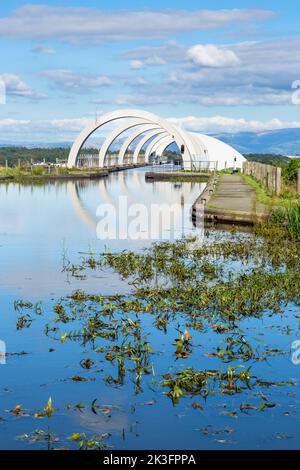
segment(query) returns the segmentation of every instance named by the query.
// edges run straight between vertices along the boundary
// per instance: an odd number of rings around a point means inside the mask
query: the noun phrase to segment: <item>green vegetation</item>
[[[184,370],[172,377],[169,373],[164,376],[163,387],[168,387],[169,391],[167,394],[172,400],[174,404],[178,403],[180,398],[185,395],[192,395],[190,396],[201,395],[204,399],[211,393],[216,394],[216,393],[232,395],[232,394],[241,392],[241,387],[245,386],[249,388],[251,379],[249,369],[237,371],[229,366],[226,372],[216,371],[217,370],[196,371],[191,367]],[[219,389],[216,389],[217,385]]]
[[[295,182],[297,178],[298,171],[300,168],[300,158],[298,159],[289,159],[289,161],[286,165],[282,165],[282,175],[284,179],[287,183],[291,182]]]
[[[86,276],[113,271],[131,287],[126,294],[105,295],[77,290],[67,297],[53,300],[46,310],[40,303],[17,300],[15,304],[17,331],[30,328],[34,320],[42,321],[45,312],[44,334],[60,348],[78,346],[80,354],[76,356],[80,372],[70,365],[66,370],[72,370],[67,381],[83,387],[93,380],[95,385],[98,392],[101,380],[106,387],[126,390],[126,397],[130,396],[129,388],[133,389],[134,403],[139,402],[135,396],[147,391],[156,398],[142,405],[152,406],[164,396],[171,400],[170,404],[180,407],[184,402],[190,413],[214,409],[223,409],[221,414],[230,419],[275,408],[282,414],[282,401],[296,383],[284,375],[284,370],[276,368],[273,372],[277,380],[271,381],[270,375],[280,356],[286,356],[290,351],[280,349],[271,344],[269,328],[278,323],[276,333],[290,335],[292,317],[291,304],[300,305],[299,228],[297,237],[288,227],[275,219],[267,224],[257,226],[254,234],[247,236],[233,232],[224,236],[208,232],[205,244],[199,244],[195,238],[182,239],[175,242],[156,243],[140,252],[126,251],[119,253],[106,252],[97,254],[91,251],[83,256],[78,266],[64,257],[63,271],[79,280]],[[88,437],[82,428],[68,437],[65,446],[74,445],[81,449],[104,449],[109,435],[105,434]],[[100,414],[108,420],[118,411],[116,405],[99,405],[96,398],[90,403],[68,404],[66,413],[74,412]],[[20,437],[30,443],[44,442],[50,449],[56,449],[60,440],[48,427]],[[40,411],[26,411],[20,405],[10,412],[18,416],[33,416],[53,423],[56,413],[50,398],[47,406]],[[268,377],[263,377],[264,369],[262,363],[268,364]],[[264,327],[268,333],[268,342],[262,340]],[[253,328],[255,320],[259,321],[259,330]],[[290,310],[285,316],[287,304]],[[279,387],[283,393],[275,393]],[[246,326],[250,319],[251,329]],[[235,408],[231,408],[234,399]]]
[[[290,199],[295,197],[296,189],[296,184],[298,171],[300,168],[300,158],[292,159],[278,155],[244,155],[250,161],[255,161],[261,163],[268,164],[273,166],[280,167],[282,171],[282,197]]]
[[[279,155],[273,154],[244,154],[245,158],[249,161],[252,161],[276,166],[280,166],[286,164],[288,164],[290,160],[288,157],[278,154]]]
[[[205,411],[208,419],[215,419],[213,410],[229,419],[246,418],[251,413],[283,412],[284,398],[296,384],[278,364],[280,357],[289,355],[290,340],[286,341],[286,348],[278,346],[279,335],[296,334],[300,301],[300,206],[284,204],[267,224],[257,225],[253,234],[245,235],[234,232],[225,234],[206,233],[205,243],[201,244],[194,238],[158,243],[139,252],[132,251],[95,253],[90,249],[76,264],[63,255],[63,272],[79,281],[91,278],[98,279],[112,272],[130,287],[121,294],[103,295],[100,290],[94,293],[77,290],[67,297],[53,299],[45,304],[19,300],[14,301],[17,334],[26,334],[31,327],[46,335],[50,354],[72,347],[72,355],[68,354],[68,367],[62,368],[67,377],[57,377],[61,388],[64,382],[78,388],[78,396],[92,384],[88,394],[90,402],[68,403],[58,409],[57,400],[49,399],[47,405],[28,410],[17,404],[9,413],[15,418],[39,419],[40,427],[17,438],[29,444],[43,445],[49,449],[70,448],[103,450],[108,447],[109,434],[89,434],[84,426],[74,419],[74,413],[82,413],[82,422],[92,414],[108,421],[119,412],[128,414],[133,402],[141,406],[155,406],[156,402],[165,400],[165,406],[178,406],[178,413],[197,413]],[[102,397],[101,385],[122,391],[127,403],[120,411],[117,404],[102,405],[96,401]],[[56,416],[61,420],[69,415],[71,426],[77,425],[65,434],[55,435],[52,430],[62,429]],[[276,339],[272,344],[270,330],[276,327]],[[143,403],[143,393],[148,393],[147,402]],[[277,380],[271,380],[272,372]],[[109,425],[105,429],[115,429]]]
[[[255,189],[256,193],[257,200],[262,203],[267,205],[288,207],[292,203],[297,201],[297,196],[294,187],[288,186],[284,184],[284,191],[279,195],[272,194],[265,188],[257,180],[252,177],[248,175],[242,174],[242,177],[246,183],[250,186]]]
[[[285,226],[287,229],[289,234],[292,239],[300,239],[300,201],[288,205],[284,208],[278,208],[274,211],[273,216],[273,222],[279,226]]]
[[[34,166],[32,167],[24,167],[4,168],[0,168],[0,182],[6,184],[7,182],[14,181],[24,184],[43,184],[47,181],[51,181],[51,179],[58,180],[63,177],[70,175],[70,177],[77,175],[79,177],[83,177],[87,175],[93,174],[101,176],[107,176],[107,173],[97,169],[89,169],[83,170],[75,168],[73,169],[69,169],[65,167],[51,166],[53,167],[43,166]]]
[[[205,183],[209,180],[210,176],[209,174],[203,174],[203,172],[198,172],[199,174],[198,176],[197,174],[189,175],[187,171],[185,176],[184,172],[179,172],[181,173],[179,176],[178,174],[169,172],[170,174],[166,175],[165,173],[163,176],[158,175],[154,175],[154,181],[180,183],[186,182],[195,184],[196,183]],[[153,181],[152,178],[151,181]]]
[[[275,224],[278,228],[278,230],[286,230],[290,238],[295,239],[299,239],[300,235],[300,202],[299,195],[297,198],[295,191],[286,191],[279,195],[270,194],[267,189],[263,187],[260,183],[250,176],[246,175],[242,175],[245,182],[255,189],[257,198],[261,203],[274,206],[274,209],[271,215],[271,223]],[[290,171],[289,174],[293,178],[295,173],[296,172]],[[297,168],[297,166],[293,164],[290,168]]]
[[[43,162],[44,160],[49,163],[55,163],[56,159],[63,160],[67,160],[70,149],[61,147],[55,148],[36,148],[16,147],[10,146],[12,147],[0,147],[0,166],[5,167],[7,161],[9,167],[13,167],[18,166],[20,160],[21,166],[27,165],[31,163],[31,161],[36,162]]]

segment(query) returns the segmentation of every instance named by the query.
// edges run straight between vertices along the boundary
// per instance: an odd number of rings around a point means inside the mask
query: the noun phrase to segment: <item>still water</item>
[[[188,209],[203,189],[199,183],[170,183],[164,182],[146,183],[143,169],[111,174],[107,180],[80,182],[67,182],[34,186],[14,184],[0,185],[0,340],[6,344],[6,364],[0,365],[0,449],[46,449],[48,444],[42,437],[50,424],[54,448],[78,448],[69,438],[74,433],[85,433],[90,437],[110,433],[105,443],[115,449],[220,449],[299,448],[299,386],[273,388],[272,397],[276,407],[261,412],[239,413],[241,398],[236,396],[210,397],[205,405],[195,409],[192,399],[183,399],[175,407],[156,385],[166,372],[187,366],[184,360],[174,357],[174,339],[178,337],[181,319],[172,323],[166,331],[154,329],[150,317],[141,318],[144,330],[149,335],[153,352],[152,374],[143,378],[142,389],[137,390],[132,377],[128,376],[123,385],[113,386],[103,379],[111,372],[111,365],[102,359],[95,368],[84,370],[80,364],[87,357],[94,359],[97,355],[89,346],[75,341],[57,341],[44,334],[45,323],[53,317],[53,304],[77,289],[100,294],[128,293],[131,288],[114,273],[97,271],[83,279],[71,277],[62,269],[66,260],[76,263],[84,252],[102,252],[106,249],[117,252],[127,249],[139,250],[153,243],[144,224],[144,240],[100,240],[97,236],[99,217],[99,207],[118,207],[120,196],[125,197],[128,205],[143,204],[150,214],[151,205],[165,202],[177,204],[171,234],[168,219],[162,224],[164,238],[175,238],[190,234],[204,236],[200,229],[194,227]],[[245,320],[243,327],[259,347],[262,341],[286,352],[269,362],[263,362],[256,365],[255,373],[269,380],[293,380],[297,384],[300,366],[293,365],[289,356],[290,344],[295,338],[292,333],[282,334],[282,317],[266,317],[259,320]],[[216,335],[209,332],[194,334],[195,351],[188,364],[202,370],[220,367],[219,361],[207,354],[215,345]],[[16,325],[18,315],[13,302],[19,300],[42,303],[42,315],[33,314],[30,327],[17,330]],[[292,332],[298,328],[297,307],[291,303],[284,312]],[[50,396],[55,411],[49,423],[47,418],[40,419],[33,415],[46,406]],[[256,400],[258,407],[263,399],[249,390],[244,392],[243,402]],[[95,414],[92,404],[95,400],[102,411]],[[22,413],[10,413],[20,404]],[[85,381],[75,381],[71,378],[84,376]]]
[[[141,169],[111,174],[109,178],[96,181],[70,181],[38,186],[13,184],[0,185],[0,208],[1,214],[0,237],[1,261],[0,288],[24,298],[40,297],[52,293],[63,296],[69,288],[65,275],[61,274],[62,259],[65,254],[74,259],[81,252],[87,252],[90,248],[102,252],[106,246],[113,252],[128,249],[140,249],[152,243],[151,234],[147,229],[151,224],[151,207],[161,203],[176,204],[172,219],[173,227],[172,233],[167,220],[162,220],[161,238],[168,239],[181,236],[182,232],[186,234],[200,233],[193,226],[188,209],[200,193],[204,184],[194,183],[167,183],[161,182],[145,183],[145,169]],[[117,209],[125,202],[129,208],[137,204],[142,204],[148,218],[141,230],[145,232],[143,240],[121,239],[98,239],[97,234],[97,227],[102,217],[96,211],[100,208],[113,207]],[[119,288],[119,284],[112,284],[110,279],[103,278],[101,282],[101,290]],[[182,215],[181,207],[182,199],[187,208]],[[99,288],[99,281],[95,281],[94,286],[88,286]],[[69,289],[77,287],[72,284]]]

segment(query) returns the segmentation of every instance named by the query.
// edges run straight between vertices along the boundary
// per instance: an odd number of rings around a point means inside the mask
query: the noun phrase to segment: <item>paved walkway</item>
[[[243,178],[237,174],[226,174],[222,175],[216,190],[209,202],[207,208],[207,212],[213,216],[214,210],[217,216],[221,213],[229,215],[229,214],[234,218],[235,214],[239,218],[241,217],[246,219],[253,220],[254,217],[262,218],[268,214],[270,207],[263,204],[258,201],[257,202],[255,190],[244,182]]]

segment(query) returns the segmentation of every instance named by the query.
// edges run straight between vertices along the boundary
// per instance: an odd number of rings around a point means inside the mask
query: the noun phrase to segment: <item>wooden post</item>
[[[281,190],[281,169],[280,167],[276,167],[275,182],[275,192],[278,196],[280,194]]]

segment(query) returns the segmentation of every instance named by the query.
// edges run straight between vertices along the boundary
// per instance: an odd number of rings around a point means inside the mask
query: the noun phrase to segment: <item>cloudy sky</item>
[[[70,141],[95,115],[120,108],[141,108],[161,115],[190,130],[208,132],[260,131],[300,126],[300,106],[292,86],[293,82],[300,80],[300,4],[290,0],[266,1],[235,1],[147,0],[107,1],[103,0],[29,1],[11,0],[0,4],[0,45],[1,51],[0,84],[0,142],[55,142]],[[6,105],[1,92],[4,83],[6,90]]]

